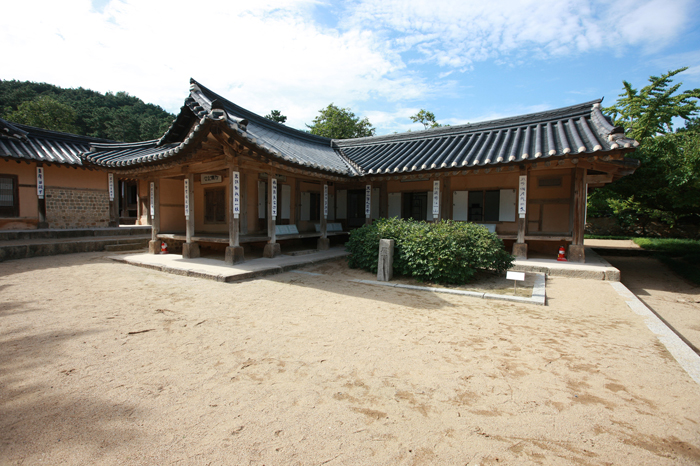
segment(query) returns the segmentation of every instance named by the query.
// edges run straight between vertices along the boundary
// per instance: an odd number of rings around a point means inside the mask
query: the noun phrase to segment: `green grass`
[[[694,254],[700,254],[700,241],[687,239],[659,238],[634,238],[633,241],[644,249],[662,253],[672,256],[686,256]]]
[[[599,239],[620,240],[632,240],[636,237],[628,236],[617,236],[603,235],[599,235],[585,234],[584,237],[586,239]]]
[[[700,241],[687,239],[649,238],[635,238],[634,242],[644,249],[656,252],[655,257],[665,264],[676,273],[696,284],[700,286]]]

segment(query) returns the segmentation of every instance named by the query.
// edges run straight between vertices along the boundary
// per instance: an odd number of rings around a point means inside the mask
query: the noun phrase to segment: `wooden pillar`
[[[200,251],[199,244],[191,240],[195,233],[194,190],[194,175],[191,173],[187,173],[184,182],[184,198],[185,206],[186,228],[186,241],[183,245],[182,256],[187,259],[200,257]]]
[[[149,184],[149,215],[151,222],[152,237],[149,243],[149,253],[154,254],[160,253],[160,242],[157,237],[160,231],[160,206],[159,195],[160,179],[151,180]]]
[[[320,212],[319,212],[321,235],[317,243],[317,250],[327,250],[330,246],[330,242],[327,236],[327,219],[328,213],[329,191],[328,182],[324,180],[322,187],[322,199],[319,208]]]
[[[241,173],[241,211],[240,226],[239,230],[241,234],[246,234],[249,232],[248,223],[248,177],[246,173]]]
[[[225,256],[225,263],[232,265],[244,261],[244,250],[240,245],[240,218],[242,201],[241,190],[241,178],[237,162],[234,162],[234,165],[229,167],[228,173],[230,182],[230,189],[229,228],[229,245],[226,249]]]
[[[452,197],[453,195],[451,189],[451,177],[447,176],[442,178],[441,189],[441,204],[440,215],[441,219],[452,219]]]
[[[574,169],[573,177],[574,179],[573,208],[573,234],[572,243],[569,247],[568,260],[574,262],[585,262],[584,234],[585,226],[585,211],[587,199],[586,179],[587,169],[578,167]]]
[[[135,224],[137,225],[141,224],[142,209],[141,196],[141,183],[139,179],[137,179],[136,182],[136,206],[137,204],[136,220]]]
[[[301,180],[297,177],[295,178],[294,191],[295,207],[294,220],[295,225],[299,226],[301,219]]]
[[[277,203],[278,198],[277,193],[277,185],[274,171],[270,170],[268,177],[268,200],[267,204],[268,222],[268,235],[270,239],[268,243],[265,246],[263,254],[265,258],[274,258],[281,254],[281,247],[276,241],[276,225]]]
[[[384,179],[380,184],[380,201],[379,218],[388,218],[388,182]]]
[[[527,195],[528,179],[529,179],[526,167],[521,166],[520,171],[518,190],[517,210],[518,214],[518,225],[517,238],[516,242],[513,246],[513,255],[518,259],[527,259],[527,245],[525,242],[525,238],[527,223]]]

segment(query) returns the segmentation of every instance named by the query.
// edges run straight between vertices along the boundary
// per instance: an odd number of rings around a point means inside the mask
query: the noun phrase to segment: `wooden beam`
[[[187,197],[189,205],[189,208],[186,207],[189,213],[189,214],[186,218],[186,243],[192,243],[192,236],[194,236],[195,232],[194,191],[194,173],[188,173],[187,175],[189,195]]]
[[[574,211],[573,222],[573,239],[572,243],[575,245],[583,245],[586,201],[586,194],[585,183],[587,170],[583,168],[575,168],[574,181],[573,206]]]

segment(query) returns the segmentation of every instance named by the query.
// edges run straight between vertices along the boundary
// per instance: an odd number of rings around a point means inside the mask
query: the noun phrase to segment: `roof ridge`
[[[224,108],[229,107],[245,119],[258,125],[263,126],[274,131],[283,133],[289,136],[298,138],[313,143],[330,147],[333,140],[325,137],[319,136],[278,123],[263,117],[234,103],[206,87],[193,78],[190,78],[190,88],[191,92],[190,95],[194,98],[195,93],[198,89],[202,95],[209,100],[208,104],[216,100],[223,104]]]
[[[579,104],[533,113],[471,123],[461,125],[449,126],[424,130],[377,136],[348,139],[336,139],[332,141],[340,146],[371,144],[381,143],[385,141],[389,142],[406,141],[414,139],[422,139],[433,136],[449,136],[457,133],[461,134],[470,129],[476,131],[482,128],[487,128],[491,130],[502,129],[511,126],[521,126],[531,120],[540,123],[544,120],[553,118],[560,114],[568,116],[576,113],[589,114],[596,103],[601,103],[603,99],[601,98]],[[543,118],[548,116],[551,118]]]
[[[115,141],[108,139],[82,135],[77,134],[46,129],[23,124],[15,123],[0,119],[1,122],[3,122],[8,126],[20,130],[27,136],[41,137],[44,136],[50,136],[55,139],[79,140],[88,143],[96,142],[115,143]]]

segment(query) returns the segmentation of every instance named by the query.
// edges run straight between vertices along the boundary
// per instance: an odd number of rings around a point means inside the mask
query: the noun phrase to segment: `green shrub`
[[[392,218],[376,220],[372,225],[366,225],[351,232],[347,247],[350,253],[349,266],[353,268],[361,268],[376,274],[380,239],[395,239],[395,244],[393,269],[395,274],[411,276],[419,280],[438,283],[459,284],[467,283],[478,270],[491,270],[502,274],[512,265],[513,257],[505,251],[502,241],[484,227],[476,224],[450,221],[442,221],[438,223],[430,223]]]

